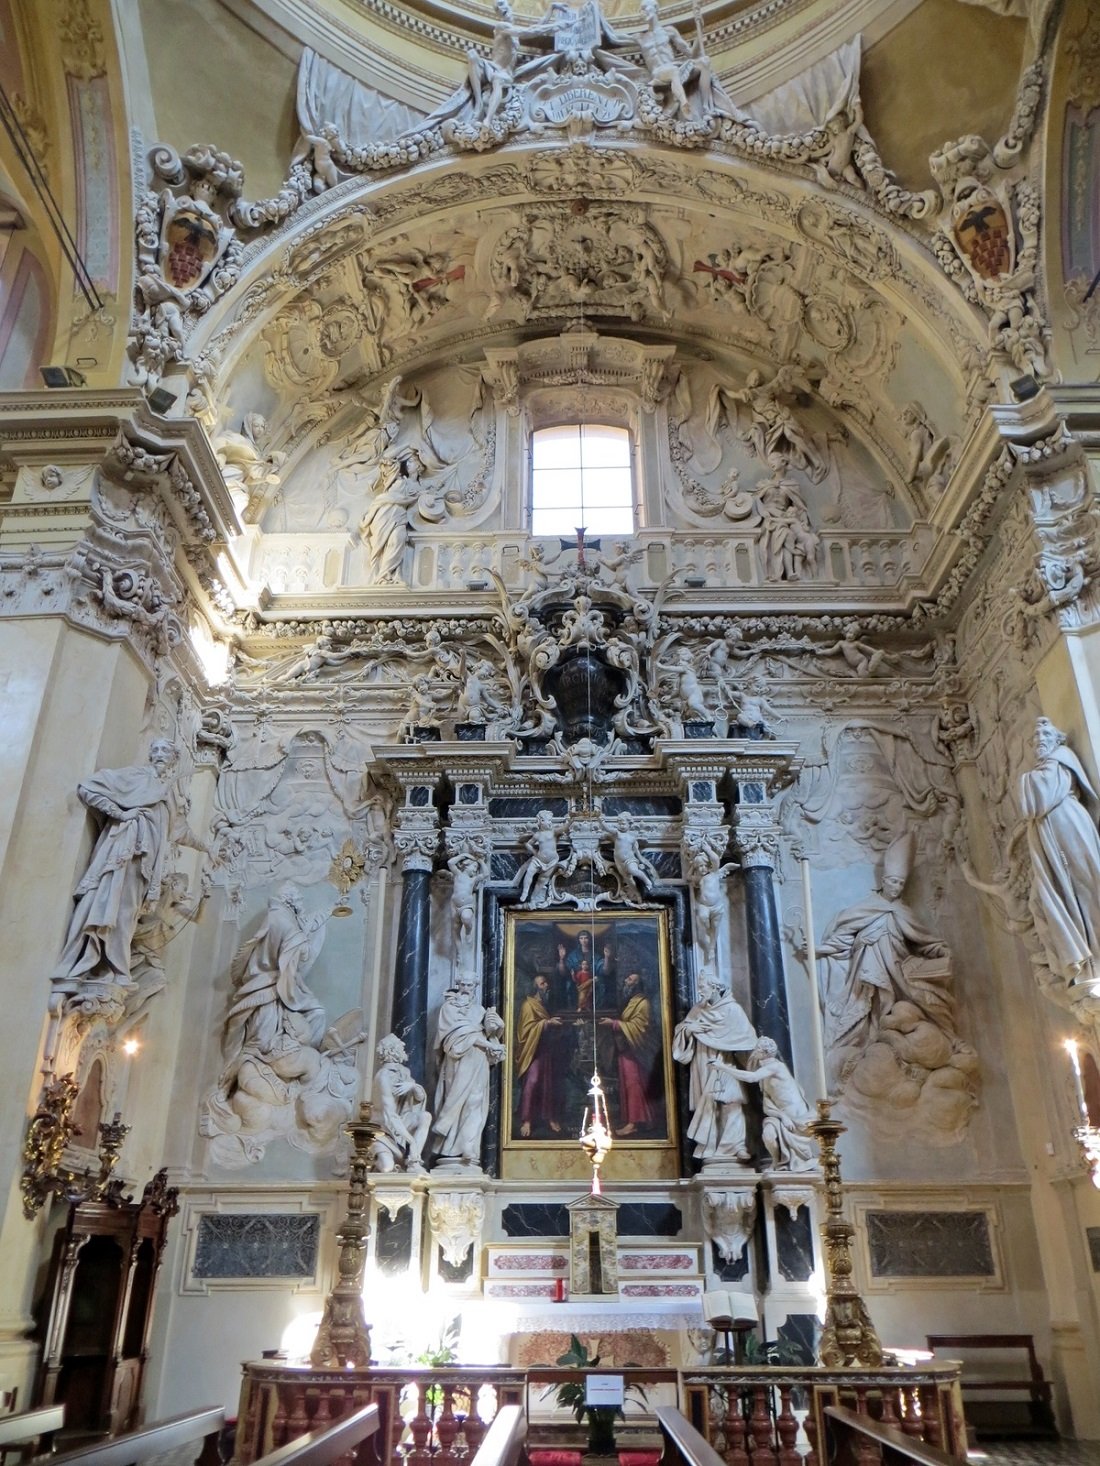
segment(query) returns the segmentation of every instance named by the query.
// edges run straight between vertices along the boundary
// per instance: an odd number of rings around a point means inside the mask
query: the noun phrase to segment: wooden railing
[[[138,1431],[111,1438],[79,1449],[40,1459],[49,1461],[50,1466],[136,1466],[170,1454],[179,1461],[186,1459],[201,1466],[216,1466],[219,1461],[218,1439],[225,1426],[225,1414],[221,1408],[210,1408],[203,1411],[177,1416]]]
[[[628,1408],[626,1427],[653,1421],[653,1410],[676,1404],[692,1426],[729,1466],[820,1466],[830,1459],[819,1443],[829,1440],[825,1411],[837,1407],[954,1458],[965,1460],[966,1442],[958,1390],[958,1367],[947,1364],[925,1367],[839,1370],[789,1367],[707,1368],[689,1371],[618,1368],[609,1371],[644,1386],[650,1399],[644,1414]],[[266,1452],[373,1400],[381,1414],[378,1466],[467,1466],[496,1414],[506,1405],[520,1405],[542,1431],[578,1433],[571,1415],[552,1401],[556,1385],[584,1374],[544,1365],[526,1370],[503,1367],[451,1367],[320,1371],[265,1362],[246,1365],[237,1447],[240,1466],[248,1466]]]
[[[966,1459],[966,1441],[956,1365],[943,1365],[917,1369],[899,1368],[832,1370],[821,1368],[761,1367],[706,1369],[682,1374],[681,1407],[691,1423],[723,1455],[729,1466],[790,1466],[803,1459],[811,1466],[830,1458],[819,1446],[826,1437],[824,1412],[831,1406],[843,1407],[868,1420],[899,1429],[906,1437],[926,1444],[960,1460]]]

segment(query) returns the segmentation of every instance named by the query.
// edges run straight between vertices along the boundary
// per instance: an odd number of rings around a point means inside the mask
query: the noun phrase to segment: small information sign
[[[622,1407],[624,1400],[624,1378],[620,1375],[590,1375],[586,1379],[586,1392],[585,1403],[589,1406],[613,1406]]]

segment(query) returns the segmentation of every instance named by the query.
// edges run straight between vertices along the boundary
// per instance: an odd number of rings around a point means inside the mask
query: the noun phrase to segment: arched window
[[[533,536],[572,536],[576,528],[583,527],[591,534],[633,534],[635,525],[631,440],[628,429],[601,424],[577,423],[538,429],[531,436],[531,532]]]

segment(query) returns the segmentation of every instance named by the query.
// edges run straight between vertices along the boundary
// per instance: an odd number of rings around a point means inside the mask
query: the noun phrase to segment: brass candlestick
[[[851,1244],[856,1228],[844,1218],[844,1199],[837,1139],[847,1128],[830,1117],[831,1101],[823,1099],[818,1101],[818,1120],[810,1127],[818,1142],[825,1183],[826,1217],[820,1228],[825,1252],[827,1279],[827,1305],[819,1347],[819,1360],[823,1366],[834,1368],[882,1366],[882,1347],[865,1305],[854,1284]]]
[[[371,1121],[371,1105],[363,1101],[357,1119],[348,1122],[345,1128],[352,1140],[347,1214],[336,1235],[339,1246],[337,1265],[338,1278],[325,1303],[323,1315],[310,1357],[313,1368],[362,1368],[370,1364],[370,1330],[365,1318],[363,1294],[369,1223],[368,1219],[369,1195],[366,1182],[369,1164],[369,1149],[379,1129]]]

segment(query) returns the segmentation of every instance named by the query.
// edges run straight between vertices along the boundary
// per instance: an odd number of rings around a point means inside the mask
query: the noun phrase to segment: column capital
[[[763,805],[745,807],[740,805],[734,809],[733,843],[743,868],[774,868],[778,861],[780,828],[773,818],[769,806]]]

